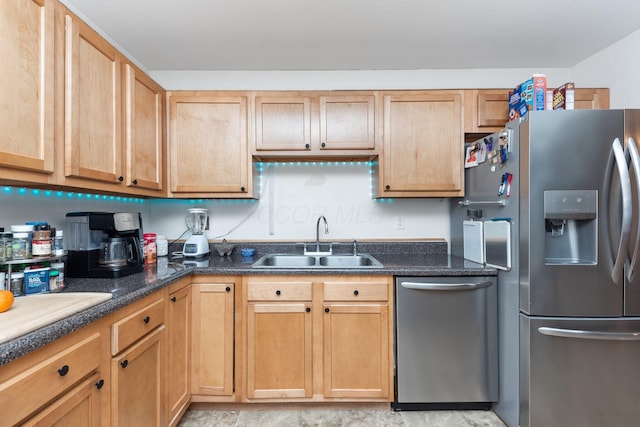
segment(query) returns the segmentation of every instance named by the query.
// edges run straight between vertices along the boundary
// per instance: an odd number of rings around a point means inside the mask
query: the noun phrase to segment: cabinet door
[[[125,121],[126,185],[154,190],[162,190],[164,132],[164,102],[165,92],[160,86],[139,70],[129,64],[125,64]]]
[[[351,398],[391,398],[389,379],[389,321],[388,304],[373,303],[367,304],[324,303],[324,397]]]
[[[46,182],[48,175],[54,171],[53,72],[54,2],[50,0],[3,1],[0,17],[0,50],[2,58],[0,62],[0,94],[0,129],[2,129],[2,142],[0,146],[0,167],[7,167],[13,169],[3,173],[3,177],[23,179],[22,171],[35,171],[43,175],[33,174],[28,176],[41,182]]]
[[[100,390],[103,383],[98,374],[95,374],[75,387],[67,393],[54,401],[54,402],[28,421],[20,425],[27,426],[41,427],[60,426],[99,426],[101,421],[100,402]]]
[[[609,89],[600,88],[596,89],[582,88],[576,88],[574,92],[574,109],[608,109],[610,104],[609,93]]]
[[[256,96],[255,105],[256,151],[302,151],[311,149],[311,101],[309,96]]]
[[[116,49],[85,24],[67,14],[65,21],[65,176],[83,178],[110,183],[119,184],[123,179],[121,167],[121,61]]]
[[[260,398],[297,398],[312,397],[312,319],[310,303],[296,302],[287,303],[249,303],[247,310],[247,395],[249,399]]]
[[[249,168],[250,158],[248,154],[247,123],[247,96],[176,95],[170,95],[170,189],[172,193],[248,194],[250,190]]]
[[[341,150],[350,149],[375,150],[375,99],[373,95],[366,96],[346,95],[339,96],[321,96],[319,100],[320,104],[320,150]]]
[[[112,381],[112,426],[154,426],[165,425],[164,416],[162,378],[162,361],[164,346],[164,326],[161,326],[130,347],[120,355],[112,359],[111,373]]]
[[[167,325],[167,363],[166,370],[168,374],[166,378],[166,386],[168,402],[167,408],[169,412],[167,418],[171,425],[176,425],[172,421],[176,415],[180,413],[184,406],[189,402],[191,390],[190,385],[191,365],[190,361],[191,325],[191,287],[187,286],[169,295]]]
[[[464,130],[469,133],[489,133],[497,131],[505,126],[509,119],[508,114],[509,89],[486,89],[484,90],[464,90],[464,106],[465,104],[464,119],[465,123]]]
[[[217,283],[213,284],[192,284],[193,310],[191,393],[201,395],[231,396],[233,394],[234,368],[233,358],[234,354],[234,283]]]
[[[447,92],[439,93],[432,92],[420,94],[388,94],[384,96],[384,142],[383,153],[380,158],[382,173],[378,197],[430,197],[459,196],[464,194],[463,177],[463,148],[462,95],[458,92]]]

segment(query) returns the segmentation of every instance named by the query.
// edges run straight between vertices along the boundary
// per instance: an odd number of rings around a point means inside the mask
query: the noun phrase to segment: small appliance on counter
[[[208,210],[203,208],[190,208],[185,218],[185,222],[188,228],[191,232],[191,236],[185,241],[183,248],[183,256],[194,258],[202,257],[210,253],[209,243],[205,234],[205,230],[207,225],[208,214]]]
[[[67,265],[67,276],[80,278],[116,278],[143,271],[144,267],[144,259],[142,243],[143,236],[141,215],[137,212],[110,213],[104,212],[73,212],[66,214],[66,230],[65,234],[68,252]]]

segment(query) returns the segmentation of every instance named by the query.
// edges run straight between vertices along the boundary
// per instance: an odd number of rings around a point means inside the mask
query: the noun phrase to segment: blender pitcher
[[[190,208],[185,218],[186,225],[191,232],[191,236],[186,241],[183,248],[183,255],[186,257],[198,257],[206,255],[210,252],[208,241],[205,235],[205,231],[207,223],[208,214],[208,210],[203,208]]]

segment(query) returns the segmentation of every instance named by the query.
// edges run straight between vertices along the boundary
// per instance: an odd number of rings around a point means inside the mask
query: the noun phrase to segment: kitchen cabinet
[[[75,179],[79,179],[90,189],[92,181],[110,184],[113,190],[122,190],[123,175],[121,157],[122,140],[121,115],[121,66],[122,58],[116,49],[108,43],[86,24],[69,13],[64,16],[65,33],[64,58],[65,62],[64,73],[65,78],[64,95],[64,168],[65,183],[75,184],[80,185]]]
[[[610,109],[610,93],[608,88],[576,88],[574,95],[574,109]]]
[[[377,166],[377,190],[376,197],[455,197],[464,195],[463,170],[463,98],[462,91],[398,91],[400,92],[383,92],[383,150]]]
[[[245,94],[216,93],[206,92],[170,92],[168,96],[169,100],[169,190],[173,197],[214,197],[248,198],[253,197],[252,164],[248,149],[248,100]]]
[[[2,142],[0,146],[0,169],[4,182],[18,181],[45,184],[51,181],[54,168],[54,78],[53,68],[54,58],[54,1],[49,0],[4,1],[0,18],[0,50],[2,54],[0,72],[3,77],[0,83],[0,127],[3,131]]]
[[[117,312],[118,316],[111,325],[111,353],[113,357],[111,363],[111,426],[129,425],[165,425],[164,392],[165,378],[164,371],[164,339],[165,328],[164,323],[165,305],[164,296],[155,294]]]
[[[168,412],[167,419],[171,427],[178,424],[180,418],[186,410],[190,402],[191,390],[191,296],[190,279],[183,279],[171,285],[169,289],[168,300],[166,310],[166,334],[167,338],[166,355],[166,390],[168,402],[166,406]]]
[[[281,281],[276,279],[267,281],[250,278],[247,283],[247,387],[246,391],[248,399],[272,398],[276,399],[307,398],[312,397],[312,283],[308,280]]]
[[[302,157],[309,158],[354,156],[361,157],[372,157],[378,154],[377,147],[376,109],[377,93],[372,91],[354,92],[258,92],[255,96],[255,148],[253,154],[258,157]]]
[[[125,140],[125,184],[130,187],[159,191],[163,189],[163,168],[165,144],[165,91],[154,81],[132,64],[124,63],[124,96],[125,112],[124,116]]]
[[[98,322],[50,344],[34,352],[20,358],[0,368],[0,407],[3,425],[15,425],[26,421],[26,425],[53,425],[48,421],[61,420],[82,420],[82,423],[72,423],[67,425],[99,425],[86,423],[87,420],[93,421],[100,419],[104,387],[109,376],[104,374],[108,367],[102,364],[102,325]]]
[[[391,400],[393,396],[392,363],[392,326],[390,318],[391,307],[389,303],[391,284],[388,278],[360,280],[349,280],[323,280],[324,396],[334,398],[371,398]]]
[[[192,308],[191,391],[194,401],[232,401],[234,392],[234,327],[235,279],[230,277],[220,277],[214,278],[203,276],[195,278],[200,282],[192,284]]]

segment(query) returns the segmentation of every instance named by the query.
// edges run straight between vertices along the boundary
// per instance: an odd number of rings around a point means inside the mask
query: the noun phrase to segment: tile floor
[[[496,414],[490,411],[409,411],[395,412],[383,407],[361,408],[356,407],[310,408],[253,408],[245,406],[238,408],[212,408],[206,404],[193,404],[179,423],[179,427],[243,427],[247,426],[274,427],[308,427],[312,426],[335,427],[349,426],[378,427],[506,427]]]

